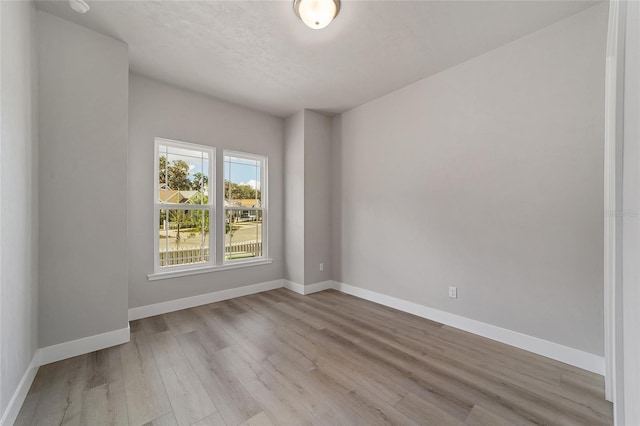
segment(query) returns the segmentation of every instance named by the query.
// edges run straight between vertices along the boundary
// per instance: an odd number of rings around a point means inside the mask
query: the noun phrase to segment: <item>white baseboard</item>
[[[304,285],[291,281],[287,280],[283,280],[283,287],[287,289],[297,293],[303,295],[305,294],[304,289]]]
[[[335,284],[334,281],[328,280],[329,281],[324,281],[307,285],[304,286],[304,294],[311,294],[317,292],[335,288]]]
[[[38,349],[40,365],[43,365],[81,355],[125,343],[130,341],[130,332],[128,324],[127,327],[121,329],[62,343]]]
[[[0,420],[0,426],[9,426],[14,424],[25,400],[29,390],[38,371],[40,364],[39,357],[40,353],[38,349],[35,353],[16,390],[12,396]]]
[[[335,282],[330,280],[306,285],[301,284],[291,281],[287,280],[283,280],[284,287],[290,290],[302,295],[306,295],[325,290],[334,288]]]
[[[137,307],[129,309],[128,314],[129,321],[135,320],[203,305],[216,302],[258,293],[283,287],[283,280],[272,281],[239,287],[175,300]]]
[[[469,332],[534,353],[602,375],[604,374],[604,357],[599,356],[542,339],[461,316],[372,291],[338,282],[334,282],[333,288],[342,292],[367,300],[412,314]]]

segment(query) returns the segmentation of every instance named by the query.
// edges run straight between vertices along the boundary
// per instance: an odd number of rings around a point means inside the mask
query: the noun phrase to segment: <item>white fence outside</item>
[[[209,248],[181,248],[177,249],[169,247],[169,251],[160,251],[160,266],[166,266],[209,261]],[[235,254],[240,255],[244,254],[251,255],[246,257],[257,257],[262,256],[262,243],[255,241],[236,243],[225,247],[226,256]]]

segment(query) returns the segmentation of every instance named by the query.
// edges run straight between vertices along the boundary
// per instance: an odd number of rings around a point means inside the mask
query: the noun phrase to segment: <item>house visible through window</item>
[[[266,257],[266,229],[263,225],[266,221],[267,210],[266,195],[266,157],[224,150],[224,195],[225,249],[224,262],[232,262],[244,259]]]
[[[227,264],[239,264],[267,257],[267,200],[266,196],[267,158],[259,155],[224,150],[224,179],[216,192],[215,171],[215,148],[207,146],[156,138],[155,145],[155,194],[154,203],[155,227],[155,254],[154,258],[155,272],[178,271]],[[222,211],[216,212],[216,193],[219,205],[223,206]]]
[[[156,271],[162,268],[171,267],[178,269],[187,265],[213,265],[215,260],[215,245],[213,241],[215,217],[215,204],[213,198],[215,153],[214,148],[210,147],[156,138],[156,164],[155,183],[156,187],[155,206],[155,222],[157,227],[155,240],[156,252],[155,261]]]

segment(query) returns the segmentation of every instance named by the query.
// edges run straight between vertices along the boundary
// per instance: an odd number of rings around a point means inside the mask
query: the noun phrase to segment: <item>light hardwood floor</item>
[[[259,425],[279,424],[362,425],[392,424],[407,425],[522,425],[526,424],[601,425],[612,424],[612,405],[603,399],[603,377],[521,350],[331,290],[305,296],[281,289],[131,322],[130,343],[41,367],[18,417],[17,425]]]

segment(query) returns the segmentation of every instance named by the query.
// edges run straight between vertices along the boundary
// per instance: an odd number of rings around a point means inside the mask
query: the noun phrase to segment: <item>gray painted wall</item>
[[[330,246],[331,242],[330,231],[331,227],[330,204],[330,182],[331,158],[330,154],[331,144],[331,119],[324,115],[313,111],[305,110],[304,115],[304,254],[305,271],[303,284],[310,284],[331,279]],[[324,269],[320,272],[319,263],[324,263]]]
[[[37,160],[37,80],[35,48],[35,13],[33,4],[29,2],[0,2],[0,58],[0,90],[2,94],[0,108],[0,331],[0,417],[4,413],[37,348],[38,263],[37,259],[38,241]]]
[[[340,264],[333,267],[334,280],[412,301],[596,354],[603,355],[603,137],[605,52],[607,4],[601,4],[540,31],[347,112],[335,120],[334,173],[333,226],[337,228],[331,251],[340,253]],[[459,299],[447,298],[447,287],[458,286]]]
[[[127,231],[126,212],[128,84],[128,50],[124,43],[42,12],[38,12],[39,95],[40,173],[40,268],[39,345],[43,347],[127,327]]]
[[[285,251],[285,279],[304,285],[311,284],[331,279],[330,243],[331,239],[330,189],[331,147],[331,119],[323,114],[308,110],[302,110],[287,118],[285,122]],[[319,267],[320,263],[325,264],[322,272]]]
[[[285,206],[284,213],[285,265],[284,279],[304,285],[305,259],[305,246],[304,239],[305,217],[305,113],[304,109],[289,117],[285,121],[284,148],[284,171],[285,181],[284,202]]]
[[[283,278],[283,119],[230,104],[193,92],[181,89],[133,74],[130,76],[129,129],[128,208],[130,261],[129,266],[129,308],[137,307],[257,283]],[[154,268],[153,259],[153,199],[154,137],[161,137],[217,147],[218,180],[223,178],[222,160],[223,148],[259,154],[268,156],[269,166],[268,192],[269,202],[269,255],[273,260],[272,264],[148,282],[147,274],[152,273]]]
[[[331,142],[330,155],[331,159],[330,180],[330,189],[331,193],[330,208],[330,218],[331,222],[330,235],[330,251],[332,280],[338,281],[342,274],[342,247],[349,244],[348,240],[342,240],[342,167],[342,115],[337,115],[332,118],[331,133]]]

